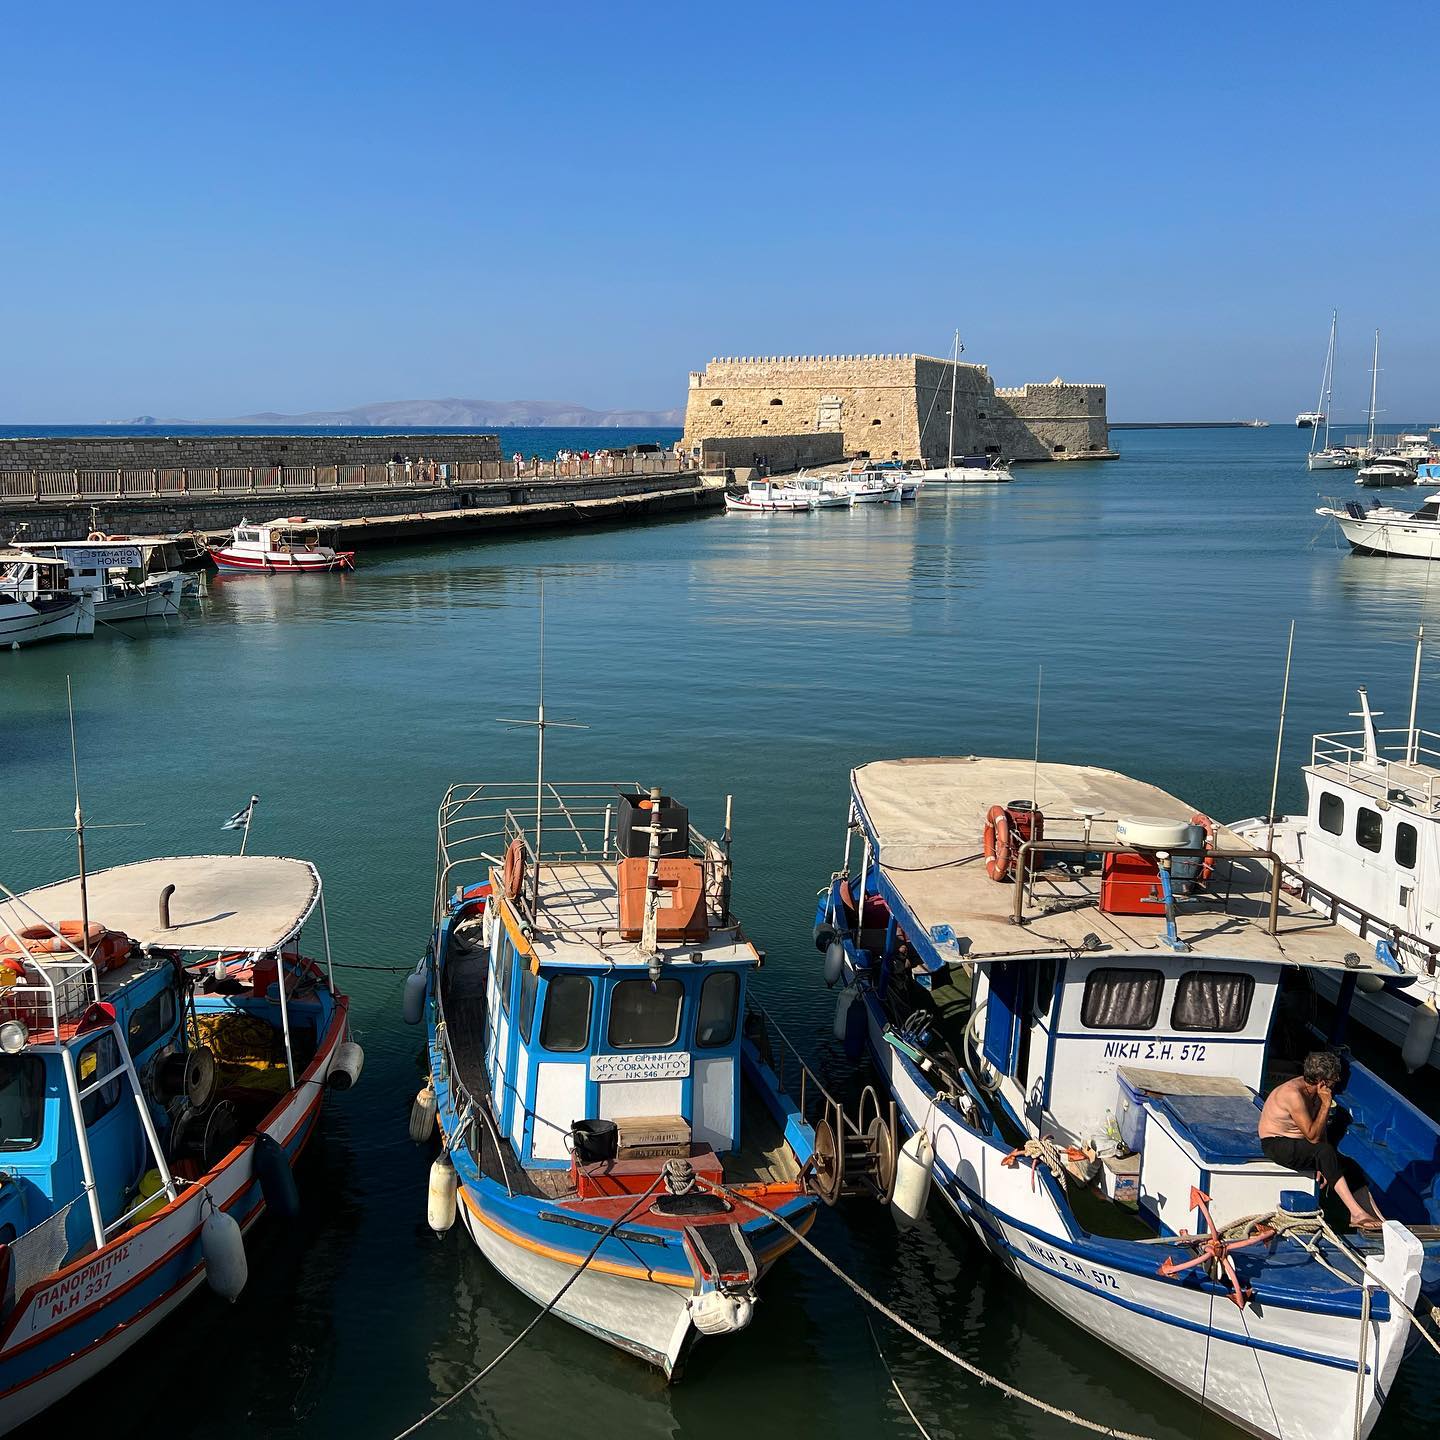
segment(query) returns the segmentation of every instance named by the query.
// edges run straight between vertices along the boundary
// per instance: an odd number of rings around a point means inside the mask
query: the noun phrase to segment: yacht
[[[1296,426],[1302,428],[1315,428],[1324,424],[1327,418],[1325,411],[1317,410],[1299,413],[1296,418]]]
[[[64,561],[22,550],[0,550],[0,648],[13,649],[40,641],[92,636],[96,621],[94,596],[69,589]]]
[[[1306,466],[1310,471],[1352,468],[1359,463],[1358,454],[1345,447],[1332,446],[1330,438],[1330,413],[1333,387],[1333,376],[1338,318],[1338,311],[1333,311],[1325,362],[1322,371],[1320,398],[1317,410],[1298,417],[1297,424],[1310,423],[1312,431]]]
[[[1410,511],[1376,502],[1367,508],[1358,501],[1347,501],[1343,507],[1319,507],[1315,514],[1334,520],[1356,554],[1426,559],[1440,558],[1440,493],[1431,493],[1417,510]],[[1440,480],[1439,473],[1433,479]]]
[[[1416,483],[1418,476],[1417,468],[1412,462],[1396,452],[1380,452],[1371,455],[1358,467],[1355,484],[1369,488],[1382,488],[1412,485]]]
[[[1312,1031],[1290,999],[1323,974],[1343,989],[1384,983],[1395,972],[1377,948],[1286,892],[1284,866],[1270,853],[1148,782],[1093,765],[967,756],[870,761],[851,773],[843,868],[821,886],[813,933],[837,997],[835,1027],[858,1067],[866,1054],[897,1108],[902,1145],[891,1211],[908,1226],[937,1195],[1016,1282],[1102,1344],[1250,1434],[1284,1440],[1364,1440],[1379,1418],[1412,1342],[1422,1273],[1440,1260],[1440,1126],[1351,1056],[1337,1066],[1338,1150],[1366,1175],[1375,1209],[1336,1210],[1309,1174],[1276,1163],[1259,1141],[1260,1105],[1272,1087],[1299,1074],[1308,1054],[1338,1041],[1345,1000],[1328,1035]],[[817,1130],[815,1174],[846,1173],[847,1148]]]

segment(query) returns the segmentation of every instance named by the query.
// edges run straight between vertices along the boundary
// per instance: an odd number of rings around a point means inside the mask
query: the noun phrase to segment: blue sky
[[[686,373],[716,354],[945,351],[954,327],[1003,385],[1054,377],[1109,383],[1111,418],[1290,416],[1314,403],[1331,306],[1341,310],[1336,415],[1359,416],[1367,399],[1370,332],[1382,328],[1382,404],[1391,420],[1440,420],[1439,208],[1433,68],[1440,22],[1425,5],[748,5],[378,5],[114,6],[53,2],[9,9],[0,170],[4,191],[0,419],[33,422],[298,410],[447,395],[563,399],[604,408],[683,405]]]

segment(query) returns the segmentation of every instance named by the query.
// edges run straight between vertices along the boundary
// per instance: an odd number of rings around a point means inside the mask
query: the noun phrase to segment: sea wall
[[[50,437],[0,439],[0,470],[70,470],[228,466],[322,466],[424,458],[442,463],[498,461],[502,458],[497,434],[382,434],[361,435],[269,435]]]
[[[776,434],[736,435],[706,439],[700,442],[699,464],[703,470],[754,467],[763,464],[769,473],[776,474],[838,462],[843,459],[843,435],[837,431],[797,435]]]

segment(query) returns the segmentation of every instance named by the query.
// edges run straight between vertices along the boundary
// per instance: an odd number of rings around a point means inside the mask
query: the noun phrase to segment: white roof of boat
[[[85,878],[90,921],[124,932],[137,942],[173,948],[216,952],[265,950],[277,947],[295,934],[316,905],[321,890],[318,873],[309,861],[278,857],[235,854],[154,859],[93,872]],[[25,892],[14,901],[0,902],[0,916],[13,928],[78,919],[81,913],[78,877]],[[170,926],[160,926],[159,895],[167,884],[176,887],[170,899]]]
[[[866,827],[877,846],[884,882],[911,913],[924,935],[910,937],[937,959],[958,959],[955,947],[931,943],[935,928],[947,924],[958,938],[960,955],[1000,959],[1082,948],[1088,935],[1098,936],[1104,951],[1166,953],[1164,916],[1104,915],[1098,905],[1099,876],[1073,877],[1053,868],[1036,877],[1022,909],[1022,925],[1013,924],[1014,882],[993,882],[986,873],[981,841],[989,807],[1034,799],[1044,816],[1045,838],[1081,840],[1086,810],[1091,812],[1093,841],[1113,844],[1116,821],[1145,819],[1190,822],[1196,809],[1153,785],[1098,767],[972,756],[875,761],[852,772],[852,789]],[[1198,958],[1391,972],[1374,955],[1373,944],[1315,914],[1281,891],[1277,934],[1268,933],[1271,866],[1254,846],[1230,829],[1219,826],[1214,846],[1243,858],[1217,861],[1212,893],[1176,897],[1177,931]],[[1056,857],[1074,863],[1075,853]]]
[[[46,566],[53,566],[64,563],[53,556],[38,555],[27,551],[13,550],[0,550],[0,563],[8,564],[17,563],[29,563]]]

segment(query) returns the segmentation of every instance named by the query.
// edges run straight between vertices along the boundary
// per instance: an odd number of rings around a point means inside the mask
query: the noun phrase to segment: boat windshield
[[[43,1060],[39,1055],[23,1054],[19,1055],[0,1055],[0,1151],[18,1151],[32,1149],[39,1144],[43,1130],[45,1087],[45,1069]]]
[[[1433,521],[1440,519],[1440,502],[1429,501],[1413,514],[1412,518],[1416,520]]]

